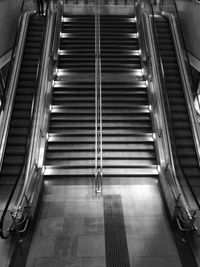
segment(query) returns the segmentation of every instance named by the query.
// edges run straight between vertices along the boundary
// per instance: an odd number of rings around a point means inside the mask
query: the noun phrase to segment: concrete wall
[[[178,8],[182,26],[184,33],[185,38],[187,47],[191,55],[192,64],[199,70],[200,70],[200,4],[197,4],[191,1],[177,1]]]
[[[12,47],[15,34],[19,15],[19,12],[22,0],[0,0],[0,57],[1,57]]]

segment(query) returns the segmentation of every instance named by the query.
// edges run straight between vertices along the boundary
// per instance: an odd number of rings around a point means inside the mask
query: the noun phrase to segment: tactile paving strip
[[[103,199],[104,205],[104,214],[105,236],[105,242],[106,262],[106,267],[130,267],[129,257],[128,250],[125,226],[123,212],[121,196],[116,194],[114,195],[104,195]]]

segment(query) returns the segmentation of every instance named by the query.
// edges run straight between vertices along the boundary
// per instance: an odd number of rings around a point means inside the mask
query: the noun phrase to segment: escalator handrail
[[[40,75],[40,70],[42,63],[42,56],[44,52],[44,44],[45,32],[48,14],[48,10],[49,2],[47,4],[45,20],[43,32],[42,37],[42,48],[40,58],[39,58],[37,67],[36,76],[35,80],[36,80],[35,84],[35,88],[33,97],[31,111],[29,125],[28,130],[26,143],[25,148],[26,146],[23,160],[19,173],[19,174],[14,184],[6,204],[2,215],[0,221],[0,236],[2,239],[6,239],[10,236],[11,232],[11,230],[12,224],[10,227],[9,231],[7,235],[4,235],[3,226],[5,218],[6,215],[10,204],[13,197],[18,184],[23,174],[23,170],[24,170],[26,164],[27,156],[29,149],[30,138],[32,129],[32,124],[34,116],[34,108],[35,100],[37,96],[37,88]]]
[[[162,69],[161,76],[162,86],[166,101],[167,105],[167,112],[169,121],[168,123],[170,127],[168,127],[172,130],[170,131],[171,135],[171,140],[172,146],[174,149],[174,154],[177,161],[178,165],[185,180],[187,184],[198,208],[199,211],[200,209],[200,204],[188,180],[179,158],[178,155],[177,147],[175,141],[175,136],[174,132],[175,132],[172,121],[172,117],[170,109],[169,100],[167,96],[167,91],[165,82],[165,78],[162,60],[161,54],[158,42],[158,36],[157,29],[155,23],[155,19],[154,12],[152,4],[148,1],[152,13],[153,23],[153,29],[155,36],[155,41],[159,60],[158,60],[160,65],[161,71]]]

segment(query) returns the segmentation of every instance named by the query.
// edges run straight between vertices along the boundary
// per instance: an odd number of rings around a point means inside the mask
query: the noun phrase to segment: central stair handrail
[[[102,167],[103,163],[102,148],[102,103],[101,72],[101,58],[100,37],[100,1],[96,0],[95,13],[95,193],[100,193],[102,189]]]

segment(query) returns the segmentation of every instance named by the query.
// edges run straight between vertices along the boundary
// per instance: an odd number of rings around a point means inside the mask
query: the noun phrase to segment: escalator
[[[112,178],[116,177],[124,179],[132,177],[139,178],[156,177],[158,173],[157,168],[157,163],[152,134],[151,116],[150,115],[146,82],[142,75],[142,69],[136,24],[135,19],[127,15],[101,15],[101,43],[102,87],[103,141],[103,177]]]
[[[186,178],[190,188],[193,192],[194,196],[198,204],[200,196],[198,192],[200,184],[199,180],[200,172],[199,164],[195,146],[194,140],[189,113],[187,105],[186,96],[185,96],[177,59],[173,37],[170,24],[167,18],[160,16],[156,16],[155,21],[156,28],[158,39],[158,43],[164,70],[164,76],[166,88],[166,93],[168,100],[169,105],[169,109],[171,114],[173,133],[173,137],[176,148],[175,148],[180,164],[178,166],[176,162],[177,173],[183,172]],[[185,182],[179,181],[184,188]],[[181,165],[182,171],[179,166],[180,166]]]
[[[36,14],[31,15],[28,26],[25,44],[17,86],[13,109],[10,124],[5,152],[0,177],[0,185],[13,185],[19,175],[23,165],[25,156],[27,143],[30,124],[30,119],[34,95],[37,88],[36,83],[38,64],[41,55],[42,47],[42,42],[45,22],[44,18],[40,17]]]
[[[54,83],[52,107],[49,130],[49,136],[47,148],[45,172],[45,180],[56,177],[75,178],[86,178],[94,176],[95,140],[95,90],[94,86],[95,60],[95,20],[93,15],[81,15],[75,16],[71,15],[64,18],[62,24],[58,63],[58,72]]]

